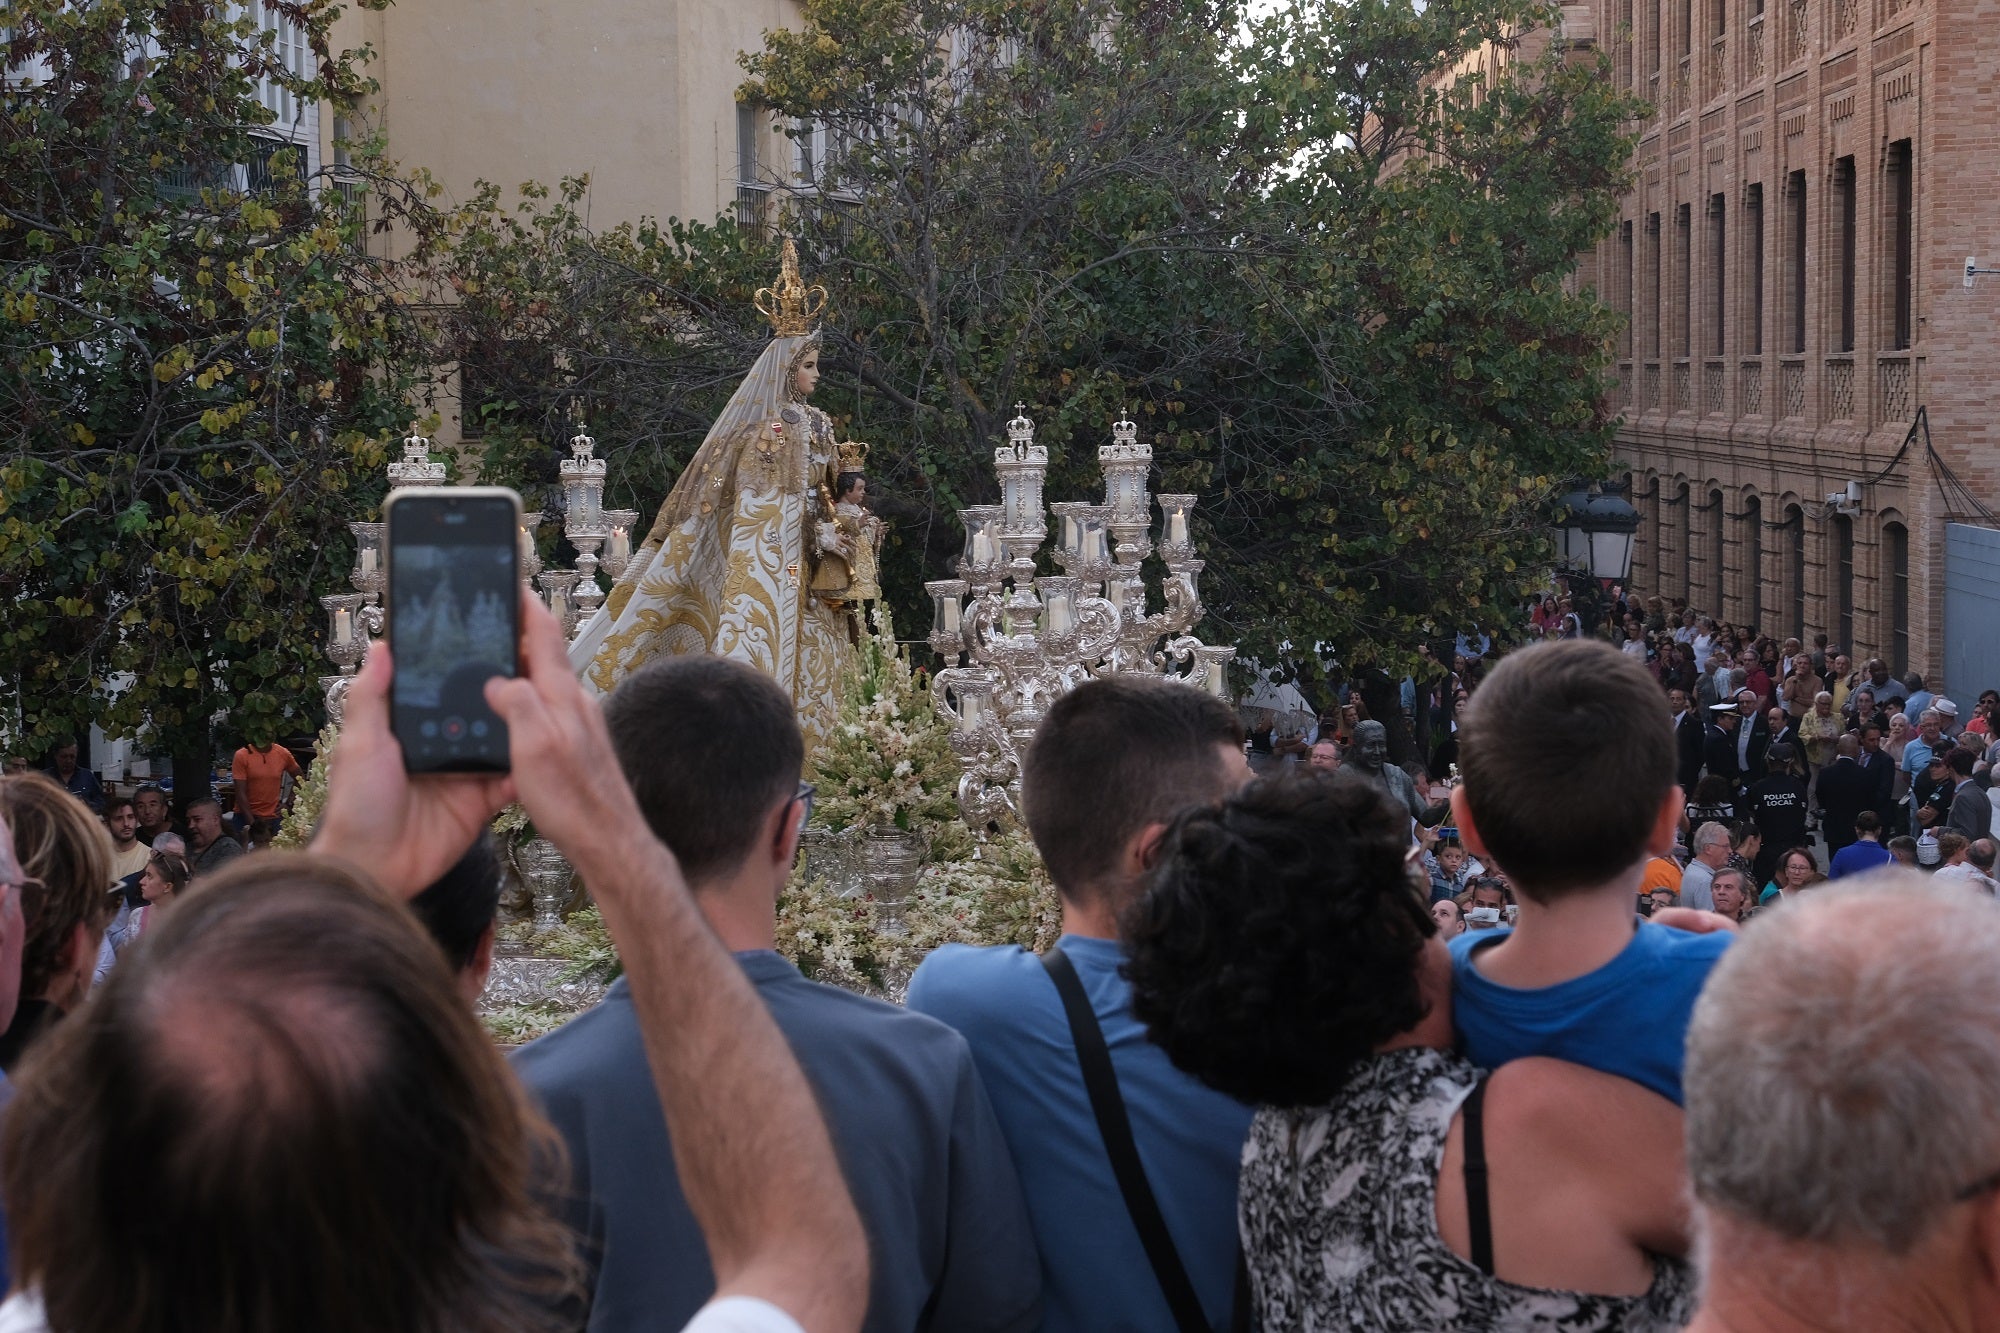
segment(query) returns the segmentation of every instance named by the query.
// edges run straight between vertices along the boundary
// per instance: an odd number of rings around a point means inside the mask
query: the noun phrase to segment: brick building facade
[[[1611,238],[1585,261],[1582,278],[1631,318],[1619,348],[1619,450],[1642,521],[1631,583],[1777,634],[1824,630],[1836,644],[1934,674],[1942,660],[1945,523],[1995,525],[1985,505],[2000,510],[2000,431],[1992,412],[2000,346],[2000,277],[1964,289],[1965,256],[2000,254],[2000,0],[1594,0],[1566,29],[1592,31],[1611,56],[1616,77],[1655,105],[1637,150],[1637,181]],[[1926,409],[1932,444],[1904,445],[1919,407]],[[1858,505],[1827,501],[1858,482]],[[1992,681],[1949,682],[1960,691],[2000,682],[2000,663]]]

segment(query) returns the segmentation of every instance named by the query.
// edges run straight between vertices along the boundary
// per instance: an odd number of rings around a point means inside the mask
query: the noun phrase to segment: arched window
[[[1899,522],[1889,522],[1883,526],[1883,571],[1886,584],[1889,640],[1887,650],[1892,671],[1901,674],[1909,669],[1909,634],[1910,612],[1909,575],[1909,541],[1907,528]]]
[[[1833,515],[1830,538],[1832,546],[1829,573],[1831,583],[1829,600],[1833,609],[1833,633],[1835,645],[1859,659],[1859,651],[1854,639],[1853,604],[1854,542],[1852,519],[1846,515]]]
[[[1785,520],[1786,558],[1786,585],[1792,622],[1785,629],[1804,638],[1807,634],[1806,613],[1806,546],[1805,513],[1800,505],[1787,507]]]
[[[1724,493],[1719,489],[1711,490],[1708,508],[1712,515],[1710,523],[1711,548],[1710,553],[1710,585],[1712,592],[1711,606],[1714,614],[1719,616],[1728,614],[1723,610],[1726,604],[1726,542]]]
[[[1771,631],[1763,622],[1765,612],[1762,580],[1763,524],[1761,501],[1754,496],[1745,501],[1743,519],[1745,576],[1747,585],[1748,619],[1763,634]]]
[[[1679,554],[1681,566],[1681,586],[1691,606],[1698,602],[1694,585],[1693,566],[1693,523],[1691,487],[1683,482],[1679,487],[1677,503],[1680,513],[1680,527]],[[1706,608],[1713,614],[1716,608]]]

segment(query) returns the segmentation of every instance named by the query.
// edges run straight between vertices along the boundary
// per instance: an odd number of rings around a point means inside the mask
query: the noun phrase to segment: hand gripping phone
[[[507,727],[484,700],[484,684],[494,676],[514,676],[518,671],[520,497],[506,488],[407,488],[392,493],[384,505],[386,564],[386,632],[394,660],[390,719],[409,773],[460,772],[495,773],[510,770]]]

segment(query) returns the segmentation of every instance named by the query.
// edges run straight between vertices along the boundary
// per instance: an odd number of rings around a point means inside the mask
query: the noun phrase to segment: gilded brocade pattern
[[[835,720],[841,671],[851,649],[844,619],[809,592],[809,563],[816,554],[821,485],[830,483],[835,451],[833,425],[824,412],[793,400],[786,386],[812,338],[775,338],[765,349],[663,505],[632,568],[571,646],[571,659],[589,685],[606,694],[635,669],[663,656],[711,652],[748,662],[775,678],[793,696],[810,745],[824,738]]]

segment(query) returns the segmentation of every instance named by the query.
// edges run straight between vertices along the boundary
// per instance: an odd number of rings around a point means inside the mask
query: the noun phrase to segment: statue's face
[[[799,363],[794,373],[794,388],[801,397],[809,396],[814,392],[819,378],[818,350],[811,350],[806,353]]]
[[[1386,732],[1377,724],[1365,724],[1356,730],[1354,745],[1357,761],[1364,767],[1371,770],[1380,769],[1387,760],[1387,748]]]

